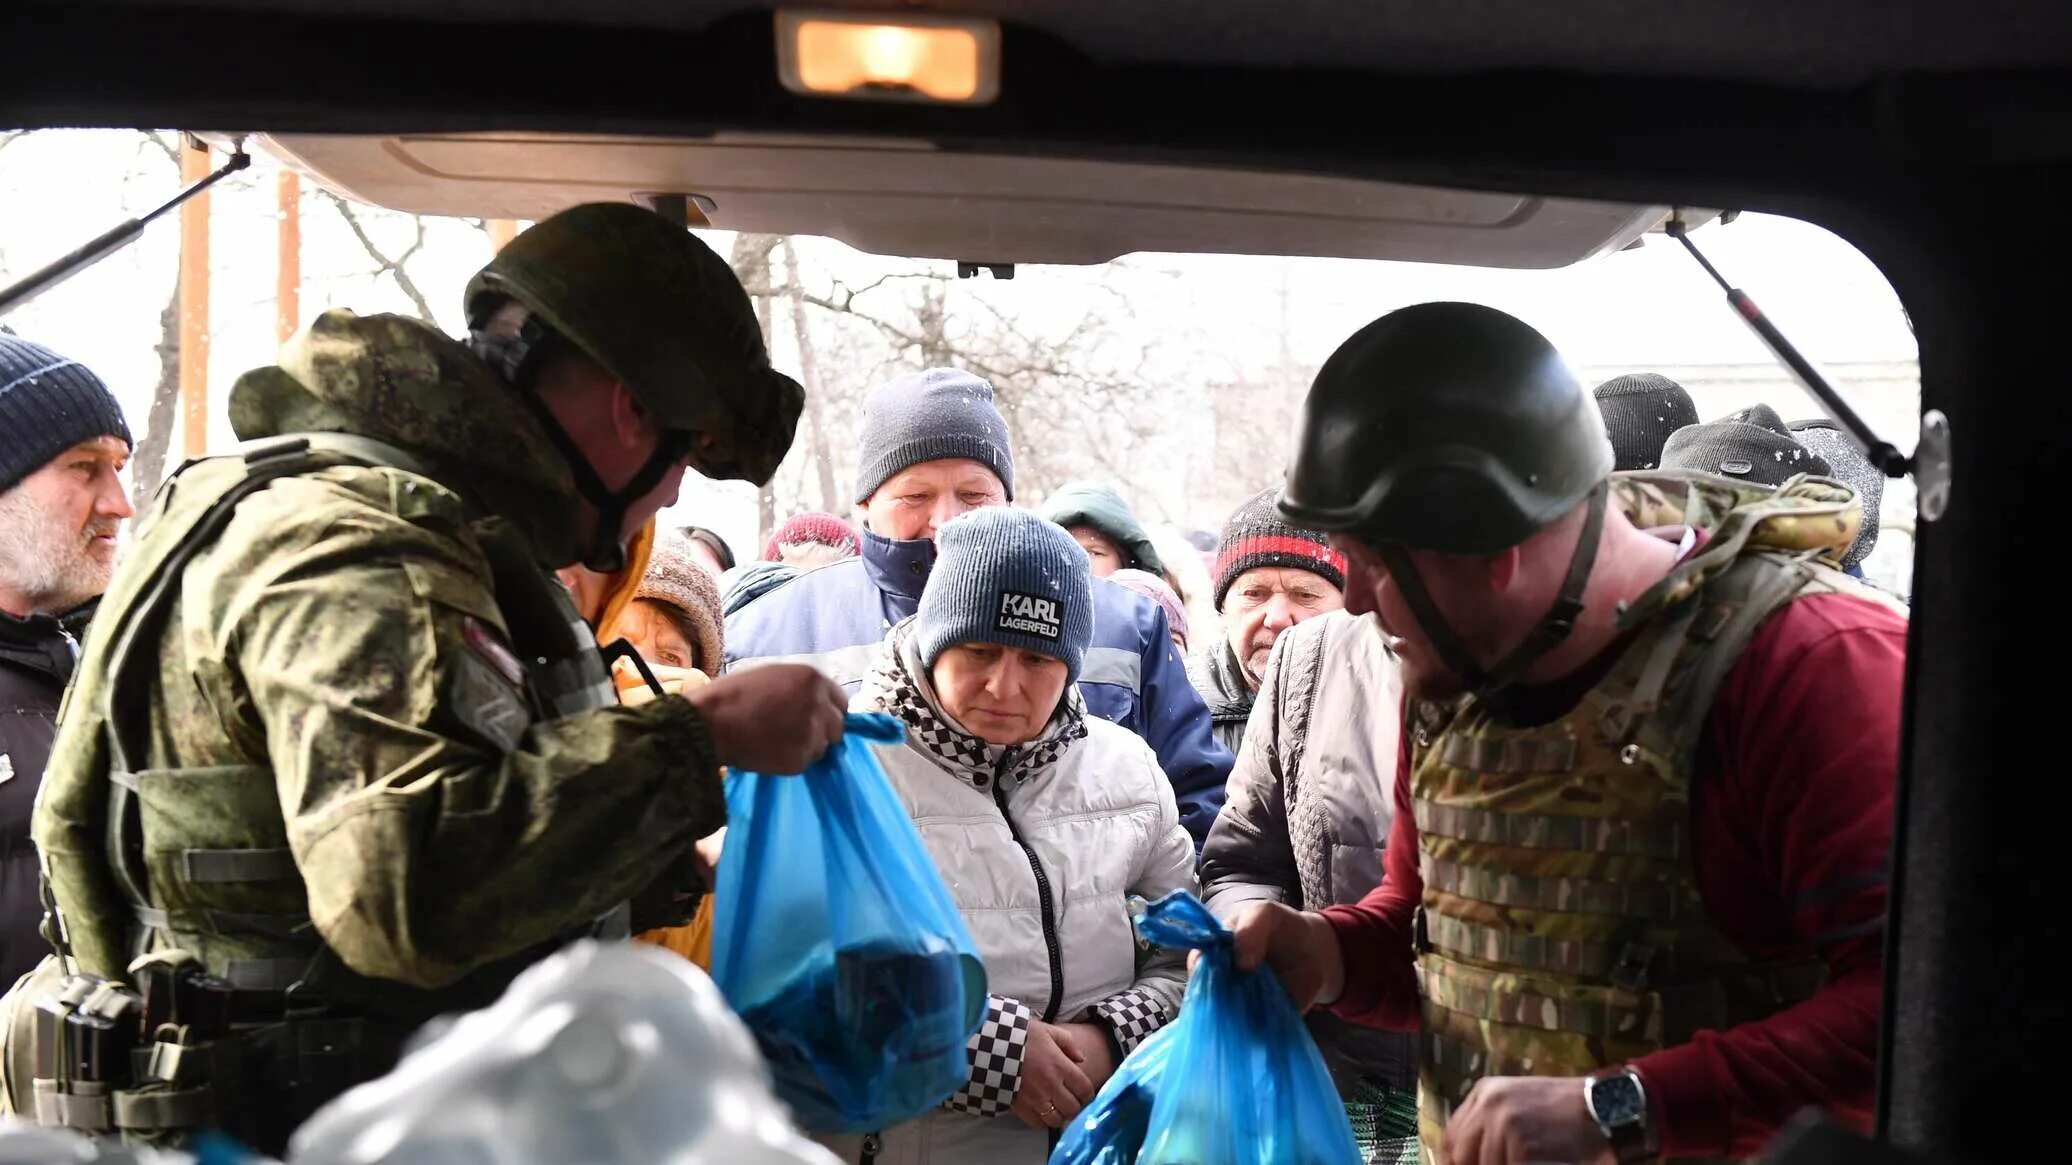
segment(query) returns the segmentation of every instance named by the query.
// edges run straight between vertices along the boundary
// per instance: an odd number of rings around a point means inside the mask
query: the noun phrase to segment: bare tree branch
[[[180,289],[177,278],[160,319],[161,338],[156,348],[160,358],[160,371],[149,406],[142,438],[138,441],[130,464],[133,504],[141,511],[160,485],[177,415],[179,396],[180,334],[179,319]]]
[[[821,510],[838,513],[839,502],[829,444],[823,420],[825,408],[816,350],[804,298],[803,277],[796,249],[791,239],[786,236],[781,245],[786,267],[792,318],[801,376],[806,394],[806,408],[811,448],[822,499]]]
[[[167,160],[177,167],[180,163],[180,145],[177,135],[169,137],[164,132],[145,132],[139,146],[140,153],[145,144],[155,145],[163,154]]]
[[[370,237],[350,203],[329,189],[319,191],[333,205],[371,259],[379,265],[374,276],[388,274],[411,301],[421,319],[436,326],[436,316],[428,301],[410,277],[404,265],[426,245],[427,226],[422,216],[414,216],[416,235],[414,243],[398,257],[390,258]]]

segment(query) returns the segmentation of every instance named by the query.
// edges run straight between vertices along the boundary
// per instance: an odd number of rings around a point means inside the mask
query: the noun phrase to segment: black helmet
[[[1295,525],[1352,535],[1374,546],[1397,589],[1441,657],[1470,691],[1488,693],[1511,683],[1570,633],[1579,614],[1601,536],[1614,457],[1598,408],[1544,336],[1507,314],[1470,303],[1430,303],[1397,310],[1373,322],[1342,345],[1321,370],[1307,398],[1296,457],[1279,504]],[[1490,555],[1521,544],[1587,500],[1590,508],[1560,594],[1538,624],[1495,665],[1484,668],[1442,617],[1406,551],[1412,549],[1459,555]]]
[[[1299,525],[1427,550],[1464,555],[1490,554],[1517,545],[1574,507],[1613,471],[1613,453],[1599,411],[1552,345],[1534,329],[1506,314],[1480,305],[1441,302],[1408,307],[1383,316],[1344,342],[1320,371],[1307,398],[1296,457],[1280,505],[1287,518]]]

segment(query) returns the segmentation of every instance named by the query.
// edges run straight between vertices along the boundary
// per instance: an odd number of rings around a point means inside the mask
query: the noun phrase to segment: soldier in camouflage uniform
[[[1907,625],[1901,608],[1838,569],[1862,519],[1858,499],[1842,484],[1802,474],[1774,487],[1691,472],[1617,474],[1599,414],[1545,338],[1505,314],[1466,304],[1427,304],[1386,315],[1347,342],[1316,378],[1281,508],[1292,522],[1328,532],[1348,559],[1348,609],[1373,612],[1404,668],[1406,716],[1383,884],[1361,901],[1305,914],[1277,904],[1256,906],[1236,923],[1240,963],[1270,959],[1297,1000],[1373,1026],[1419,1031],[1421,1140],[1429,1160],[1480,1165],[1747,1157],[1807,1105],[1862,1123],[1870,1118],[1882,972],[1880,948]]]
[[[790,445],[802,391],[771,368],[747,299],[726,265],[688,232],[637,206],[589,204],[546,219],[512,242],[468,287],[468,346],[411,319],[327,311],[270,366],[238,378],[228,405],[241,450],[187,465],[161,490],[109,592],[72,696],[34,825],[64,949],[77,970],[118,981],[179,965],[228,986],[229,1031],[167,1030],[128,1082],[66,1081],[39,1069],[32,1099],[11,1056],[13,1103],[45,1121],[164,1144],[215,1124],[272,1151],[318,1103],[391,1067],[409,1033],[433,1015],[488,1004],[520,969],[569,938],[681,921],[637,916],[642,902],[684,903],[693,841],[724,825],[721,765],[795,773],[839,737],[845,697],[807,667],[765,668],[635,707],[618,707],[595,642],[549,571],[575,562],[613,570],[629,537],[671,500],[686,469],[764,482]]]

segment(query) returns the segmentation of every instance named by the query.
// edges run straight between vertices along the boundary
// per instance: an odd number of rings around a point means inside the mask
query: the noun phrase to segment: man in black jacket
[[[41,936],[37,857],[30,838],[31,810],[49,753],[62,693],[71,675],[85,621],[112,574],[121,522],[133,513],[119,475],[130,453],[131,437],[119,405],[102,381],[83,365],[0,330],[0,990],[33,967],[50,948]]]

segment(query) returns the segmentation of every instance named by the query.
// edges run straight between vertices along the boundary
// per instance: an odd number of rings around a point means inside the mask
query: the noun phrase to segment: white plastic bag
[[[835,1165],[834,1158],[799,1135],[771,1090],[769,1075],[748,1032],[703,971],[675,954],[639,944],[583,941],[525,971],[493,1007],[461,1016],[410,1051],[390,1074],[346,1093],[316,1113],[291,1139],[290,1165]]]

